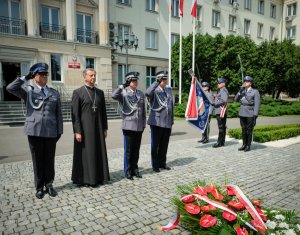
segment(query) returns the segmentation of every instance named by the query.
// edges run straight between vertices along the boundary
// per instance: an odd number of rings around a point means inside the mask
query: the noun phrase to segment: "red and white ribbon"
[[[176,228],[179,222],[180,215],[178,212],[174,214],[172,218],[167,225],[160,227],[159,226],[159,230],[165,231],[174,229],[175,228]]]

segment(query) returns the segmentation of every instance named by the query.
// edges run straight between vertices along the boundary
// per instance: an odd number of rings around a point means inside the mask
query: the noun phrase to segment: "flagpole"
[[[192,58],[192,68],[195,73],[195,25],[196,17],[193,17],[193,43]]]
[[[171,72],[171,51],[172,53],[171,48],[171,17],[172,7],[171,3],[172,5],[172,0],[169,0],[169,54],[168,69],[169,79],[168,83],[171,84],[171,77],[172,79]]]
[[[182,15],[180,15],[180,46],[179,63],[179,104],[181,104],[182,92]]]

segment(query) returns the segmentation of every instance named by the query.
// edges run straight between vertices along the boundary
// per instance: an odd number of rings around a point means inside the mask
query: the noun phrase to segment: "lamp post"
[[[123,48],[125,48],[126,54],[126,73],[128,73],[128,49],[136,48],[135,49],[135,51],[138,47],[138,40],[137,36],[134,35],[134,33],[129,34],[128,32],[125,32],[123,38],[119,38],[119,37],[117,34],[115,37],[114,44],[118,49],[118,46],[121,50],[121,52]]]

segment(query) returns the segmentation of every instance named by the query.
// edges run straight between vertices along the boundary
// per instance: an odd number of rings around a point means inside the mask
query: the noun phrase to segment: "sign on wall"
[[[80,69],[80,62],[78,62],[78,59],[76,55],[73,56],[68,58],[68,68],[79,69]]]

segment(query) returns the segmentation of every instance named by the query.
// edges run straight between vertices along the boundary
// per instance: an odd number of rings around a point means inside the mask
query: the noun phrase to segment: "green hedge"
[[[272,141],[294,137],[300,135],[300,124],[289,124],[285,125],[267,126],[265,126],[255,127],[254,131],[253,140],[257,142],[262,143],[270,141]],[[228,132],[229,136],[237,139],[241,139],[242,137],[242,132],[241,128],[237,128],[235,129],[230,129]]]
[[[270,116],[270,117],[286,115],[300,115],[300,102],[298,101],[292,101],[274,100],[270,98],[264,98],[263,100],[262,98],[259,114],[261,116]],[[233,102],[228,104],[228,118],[231,118],[238,117],[239,107],[240,109],[240,104],[237,102]],[[175,105],[174,114],[177,117],[184,117],[187,103],[186,102],[184,103]]]

